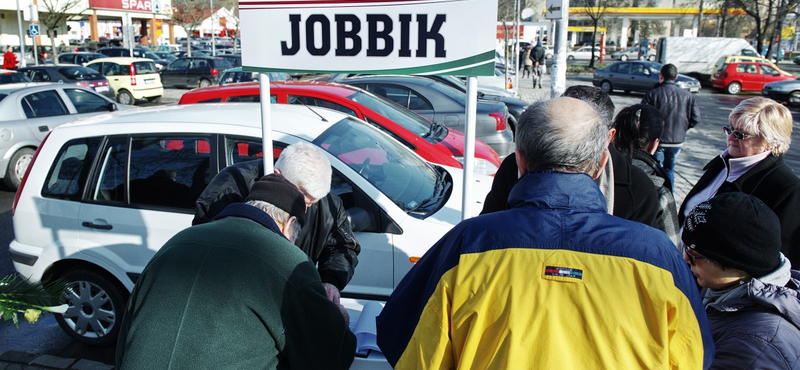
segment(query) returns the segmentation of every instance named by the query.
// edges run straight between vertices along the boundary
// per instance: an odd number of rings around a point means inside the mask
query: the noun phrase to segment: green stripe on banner
[[[481,54],[455,61],[438,64],[415,67],[392,69],[370,70],[347,70],[347,71],[318,69],[310,70],[261,67],[249,66],[243,66],[242,69],[247,72],[276,72],[299,73],[344,73],[383,74],[420,75],[433,74],[448,75],[471,76],[494,76],[495,62],[494,64],[495,51],[491,50]]]

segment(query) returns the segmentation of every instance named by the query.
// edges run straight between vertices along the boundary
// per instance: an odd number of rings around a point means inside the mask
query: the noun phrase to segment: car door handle
[[[83,221],[85,222],[82,222],[82,226],[90,228],[105,230],[110,230],[114,227],[111,225],[103,225],[95,224],[91,222],[87,221]]]

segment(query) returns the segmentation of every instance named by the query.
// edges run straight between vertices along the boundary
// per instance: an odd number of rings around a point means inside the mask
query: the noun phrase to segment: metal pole
[[[216,56],[215,47],[215,35],[213,19],[214,17],[213,0],[209,0],[210,2],[210,13],[211,33],[212,52],[212,56]]]
[[[34,65],[39,66],[38,59],[38,51],[36,39],[37,36],[32,35],[33,45],[33,52]],[[33,4],[30,5],[31,13],[31,24],[35,24],[35,22],[38,18],[38,8]],[[24,54],[24,50],[21,54],[24,60]],[[36,16],[33,14],[36,13]]]
[[[515,75],[515,80],[514,84],[519,92],[519,80],[521,72],[521,68],[524,68],[524,61],[520,55],[520,47],[519,43],[521,31],[520,19],[519,15],[520,7],[520,0],[515,0],[515,48],[516,64],[517,72]],[[508,80],[506,78],[506,85]]]
[[[270,84],[269,75],[266,73],[260,73],[259,79],[260,93],[260,99],[262,126],[262,157],[264,161],[264,175],[269,174],[274,172],[273,165],[273,151],[271,131],[271,113],[270,90]]]
[[[467,98],[467,103],[465,108],[466,120],[467,120],[464,134],[465,145],[463,175],[462,214],[462,220],[472,217],[472,193],[474,173],[474,163],[475,141],[477,102],[477,76],[469,76],[467,80],[467,88],[466,92]]]
[[[18,27],[19,39],[21,60],[19,62],[19,66],[23,68],[26,67],[25,52],[25,40],[23,32],[22,23],[22,17],[19,2],[19,0],[16,0],[16,9],[17,13]]]
[[[551,67],[551,97],[555,98],[561,95],[566,89],[567,45],[568,20],[569,4],[568,0],[562,0],[562,18],[556,20],[556,28],[553,63]]]

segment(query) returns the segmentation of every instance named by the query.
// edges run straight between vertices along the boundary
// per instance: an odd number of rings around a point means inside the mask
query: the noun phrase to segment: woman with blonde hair
[[[719,194],[730,192],[741,192],[755,196],[765,203],[779,217],[781,230],[781,251],[791,262],[793,266],[800,266],[800,217],[800,180],[784,162],[783,155],[789,150],[793,122],[791,113],[786,107],[770,99],[758,97],[742,101],[729,115],[729,126],[721,127],[727,138],[728,148],[704,167],[705,172],[685,198],[679,213],[681,224],[695,206]]]

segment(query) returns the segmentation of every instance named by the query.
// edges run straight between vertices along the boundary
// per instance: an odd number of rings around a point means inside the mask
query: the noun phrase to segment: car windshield
[[[362,92],[357,92],[347,98],[355,101],[396,123],[419,136],[424,137],[428,136],[431,131],[432,124],[426,119],[388,99],[373,94]]]
[[[660,74],[661,69],[664,65],[657,63],[648,63],[646,64],[645,64],[647,69],[654,75],[657,76]]]
[[[76,80],[92,80],[97,78],[100,74],[96,71],[92,69],[84,67],[76,66],[71,67],[65,67],[58,69],[59,73],[71,79]]]
[[[142,57],[156,60],[157,59],[161,59],[158,55],[153,52],[149,51],[146,51],[142,53]]]
[[[441,172],[415,155],[398,142],[375,130],[362,121],[349,117],[334,124],[317,138],[314,143],[330,153],[352,168],[389,198],[405,212],[415,217],[423,218],[430,214],[442,203],[451,185],[445,178],[446,172]]]

